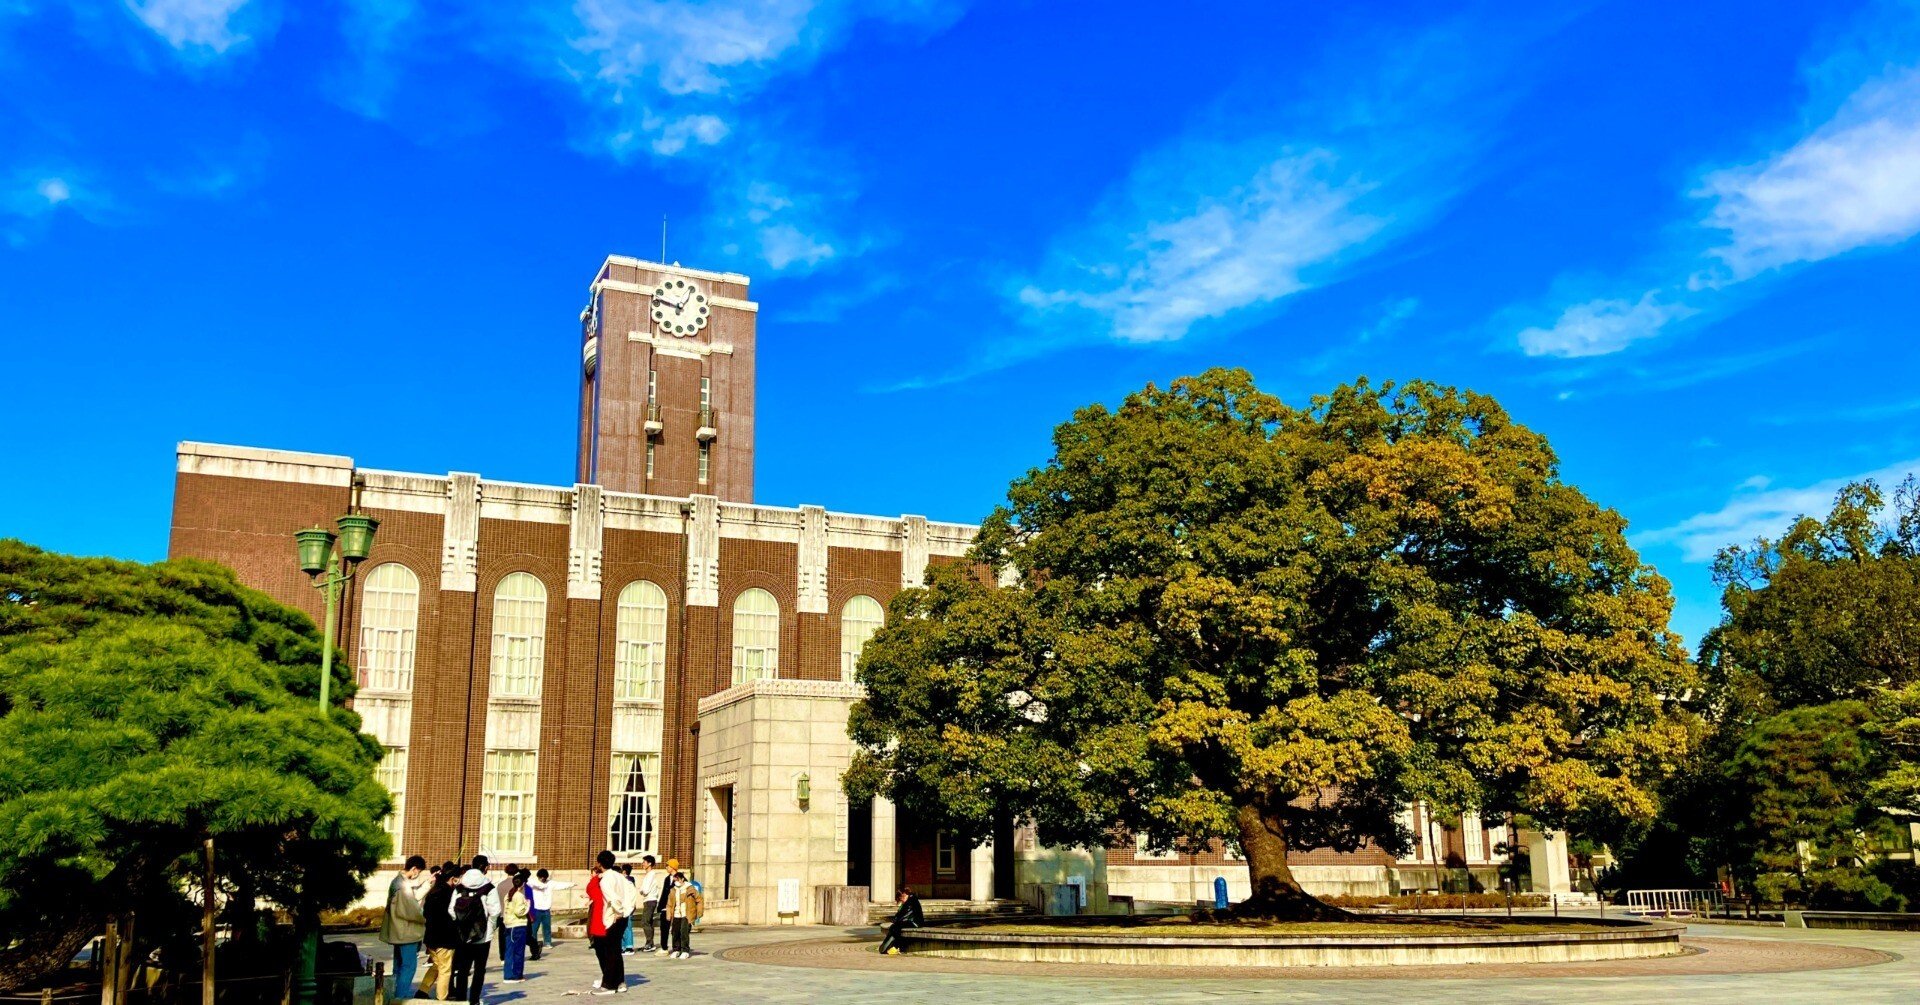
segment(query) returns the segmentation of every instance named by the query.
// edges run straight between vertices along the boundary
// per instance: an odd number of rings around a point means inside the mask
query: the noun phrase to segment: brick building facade
[[[1170,862],[1127,847],[1103,855],[1039,848],[1024,834],[970,850],[896,820],[889,805],[849,806],[838,786],[851,749],[844,730],[855,656],[896,591],[921,584],[929,565],[962,559],[976,528],[910,516],[874,517],[753,504],[755,320],[747,277],[610,257],[595,276],[581,321],[581,385],[576,484],[551,487],[492,481],[471,473],[414,474],[358,468],[348,457],[193,443],[180,444],[169,553],[217,560],[275,598],[321,617],[321,598],[293,562],[292,532],[355,510],[380,520],[373,550],[344,600],[340,640],[360,681],[352,705],[389,752],[380,774],[396,796],[395,852],[490,856],[565,872],[583,868],[597,850],[678,857],[705,877],[718,916],[765,923],[785,913],[814,918],[813,887],[859,885],[883,902],[903,880],[935,895],[983,900],[1033,884],[1070,882],[1151,899],[1184,899],[1218,873],[1246,879],[1224,850]],[[1328,892],[1386,892],[1394,860],[1372,849],[1354,855],[1302,854],[1295,865],[1305,882]]]

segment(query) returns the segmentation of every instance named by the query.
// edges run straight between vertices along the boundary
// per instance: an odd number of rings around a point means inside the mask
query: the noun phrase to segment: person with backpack
[[[626,991],[624,965],[620,948],[621,937],[633,908],[634,886],[615,868],[616,858],[610,850],[602,850],[597,855],[586,890],[589,902],[587,918],[589,935],[601,972],[591,991],[597,995],[613,994]]]
[[[412,991],[420,946],[425,933],[425,915],[420,900],[423,889],[421,881],[427,864],[422,856],[414,855],[407,859],[403,870],[390,883],[379,938],[394,947],[393,996],[398,997]]]
[[[503,894],[501,922],[505,943],[503,954],[503,983],[518,983],[524,981],[531,908],[530,891],[526,885],[531,873],[521,870],[510,879]]]
[[[450,910],[456,866],[449,860],[437,872],[432,886],[421,901],[424,924],[423,946],[427,953],[429,965],[417,988],[417,997],[446,1000],[450,994],[455,952],[458,943]]]
[[[471,867],[461,878],[448,909],[454,924],[454,934],[459,944],[455,947],[454,968],[456,974],[465,981],[466,998],[471,1005],[480,1005],[485,972],[493,930],[502,910],[499,893],[481,870]]]
[[[704,901],[699,889],[687,881],[684,871],[676,871],[672,878],[667,911],[671,926],[672,942],[669,958],[690,959],[690,935],[693,922],[704,913]]]

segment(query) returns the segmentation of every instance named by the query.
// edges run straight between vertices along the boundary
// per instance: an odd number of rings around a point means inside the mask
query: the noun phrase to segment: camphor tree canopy
[[[214,838],[222,883],[292,905],[302,888],[321,906],[341,906],[361,892],[361,882],[389,846],[380,824],[390,801],[373,774],[383,750],[346,708],[322,720],[315,703],[321,640],[309,617],[241,585],[222,567],[196,562],[137,563],[60,556],[11,540],[0,540],[0,989],[19,986],[64,965],[84,942],[138,905],[180,897],[205,837]]]
[[[977,564],[1018,573],[1018,584],[998,589],[973,570],[936,568],[925,589],[902,592],[857,670],[869,693],[849,721],[861,749],[846,777],[852,792],[890,795],[903,814],[983,840],[998,813],[1035,822],[1043,842],[1104,846],[1132,832],[1159,846],[1226,838],[1246,854],[1255,894],[1240,910],[1269,916],[1316,917],[1333,912],[1299,890],[1287,866],[1288,850],[1406,846],[1396,810],[1412,800],[1602,834],[1656,812],[1654,786],[1686,752],[1697,726],[1675,703],[1694,683],[1682,642],[1669,631],[1669,588],[1625,543],[1622,518],[1558,479],[1556,457],[1543,437],[1513,422],[1492,398],[1425,383],[1344,386],[1300,409],[1259,391],[1245,371],[1216,370],[1129,395],[1117,410],[1090,405],[1054,432],[1054,458],[1015,481],[976,542]]]

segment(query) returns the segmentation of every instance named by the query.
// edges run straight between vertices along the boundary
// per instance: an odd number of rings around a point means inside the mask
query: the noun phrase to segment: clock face
[[[697,285],[682,279],[669,279],[660,283],[652,293],[651,315],[659,332],[681,338],[693,336],[706,326],[710,315],[710,305],[707,298]]]

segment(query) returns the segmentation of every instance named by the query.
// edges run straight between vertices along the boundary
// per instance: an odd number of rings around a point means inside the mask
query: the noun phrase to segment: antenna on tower
[[[667,216],[663,213],[662,222],[662,248],[660,260],[663,263],[667,262]]]

